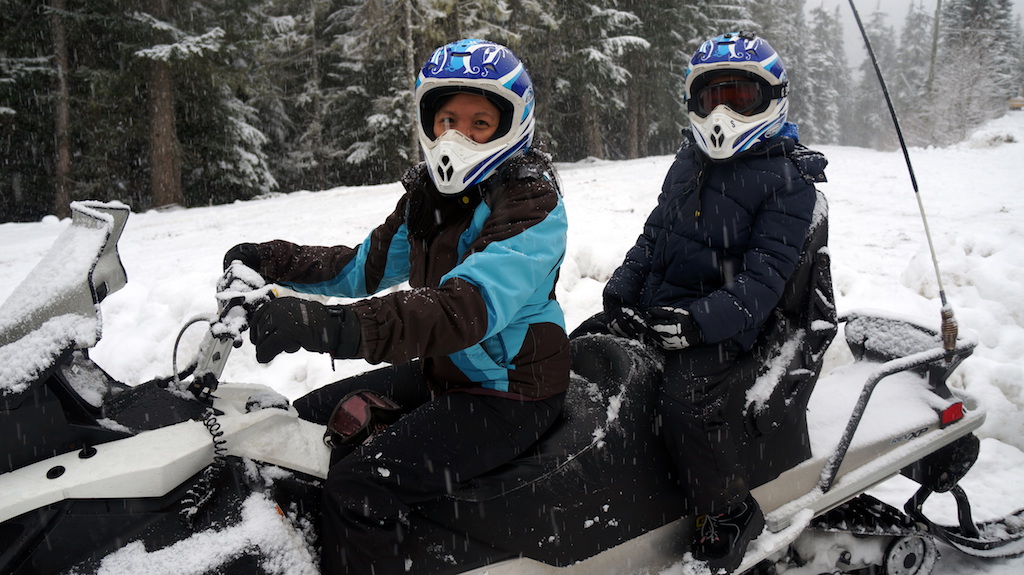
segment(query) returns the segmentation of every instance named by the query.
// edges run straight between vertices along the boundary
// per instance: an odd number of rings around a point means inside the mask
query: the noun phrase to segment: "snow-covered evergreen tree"
[[[1010,47],[1020,45],[1022,39],[1011,17],[1011,3],[1007,0],[949,0],[943,6],[940,24],[940,57],[943,65],[937,68],[931,104],[938,122],[933,128],[932,141],[938,144],[946,144],[961,140],[983,122],[1006,112],[1006,100],[1020,89],[1015,85],[1021,65],[1019,51]]]
[[[1012,0],[948,0],[943,8],[942,23],[943,47],[946,53],[969,49],[976,51],[975,65],[987,68],[997,91],[992,98],[1004,98],[1014,93],[1020,87],[1013,85],[1021,64],[1015,51],[1008,48],[1022,39],[1015,34],[1015,23],[1012,16]]]
[[[505,25],[510,15],[509,9],[505,0],[432,0],[429,4],[433,17],[421,23],[421,33],[431,48],[443,45],[456,39],[479,38],[495,41],[503,44],[510,34]]]
[[[699,2],[697,7],[702,7],[706,12],[711,29],[708,35],[717,35],[725,32],[739,30],[752,30],[758,25],[752,18],[752,10],[759,0],[732,0],[727,2]]]
[[[556,114],[553,107],[554,101],[553,95],[556,88],[556,63],[550,55],[556,53],[555,46],[559,43],[556,31],[559,26],[559,20],[552,3],[539,0],[509,0],[507,4],[508,14],[505,43],[523,62],[530,74],[534,85],[535,99],[536,133],[535,142],[539,145],[550,143],[553,138]]]
[[[163,36],[149,36],[143,44],[133,47],[133,56],[145,61],[166,62],[174,74],[176,128],[181,147],[181,175],[186,204],[201,205],[251,197],[277,189],[277,182],[270,170],[264,148],[269,139],[262,132],[259,118],[247,101],[250,97],[250,62],[256,58],[255,39],[262,37],[267,16],[262,5],[230,0],[205,0],[173,5],[165,21],[143,12],[132,15],[145,28],[164,32]]]
[[[422,30],[421,24],[429,15],[428,6],[417,0],[346,0],[329,16],[330,30],[333,35],[331,49],[337,58],[329,72],[333,80],[342,89],[326,120],[327,138],[338,145],[336,153],[345,166],[340,183],[395,181],[419,156],[413,129],[415,116],[412,104],[412,92],[418,67],[426,56],[417,53],[416,35]]]
[[[538,140],[547,142],[557,161],[573,161],[589,156],[620,158],[672,153],[678,145],[680,128],[687,123],[682,101],[682,79],[689,55],[708,37],[732,30],[749,29],[768,39],[784,59],[790,79],[790,119],[799,124],[804,142],[893,146],[895,137],[872,69],[861,69],[852,82],[839,29],[840,13],[816,7],[804,18],[804,0],[245,0],[5,0],[0,21],[0,218],[33,219],[54,211],[59,165],[71,199],[121,200],[141,210],[163,201],[151,198],[156,131],[168,150],[179,149],[181,178],[186,205],[228,201],[279,189],[290,190],[393,181],[420,156],[413,129],[412,88],[418,68],[435,47],[463,37],[480,37],[509,45],[530,69],[537,98]],[[1006,111],[1006,98],[1024,90],[1024,43],[1020,21],[1011,17],[1012,0],[942,0],[938,65],[930,52],[935,20],[929,4],[916,0],[898,37],[873,13],[867,23],[908,142],[914,145],[943,145],[962,139],[981,123]],[[65,83],[58,83],[56,30],[66,38]],[[161,95],[163,127],[154,130],[153,95]],[[70,110],[66,129],[56,122],[59,109]]]
[[[616,137],[606,127],[617,123],[627,105],[626,87],[631,74],[625,63],[630,54],[649,49],[649,42],[636,35],[640,24],[639,18],[631,12],[617,9],[611,0],[564,0],[558,13],[558,44],[553,46],[555,53],[550,55],[556,65],[550,70],[554,75],[554,92],[550,94],[552,143],[560,159],[570,161],[589,156],[608,157],[619,152],[606,141],[606,137]]]
[[[641,20],[638,35],[649,42],[649,49],[632,51],[625,64],[630,71],[627,86],[623,157],[634,157],[674,153],[680,142],[680,131],[688,122],[683,104],[684,74],[689,58],[692,53],[691,44],[680,31],[686,29],[687,23],[675,0],[632,0],[619,5],[633,13]]]
[[[41,3],[27,0],[9,0],[0,11],[0,115],[0,206],[1,221],[19,221],[35,219],[41,214],[49,213],[54,190],[53,175],[53,105],[50,95],[54,87],[54,72],[50,58],[52,47],[44,7]]]
[[[878,75],[870,58],[866,58],[859,67],[858,81],[852,86],[852,114],[849,110],[843,119],[843,126],[846,137],[841,140],[844,144],[881,149],[889,149],[897,145],[897,138]],[[896,47],[894,29],[886,23],[887,14],[876,10],[865,18],[863,24],[879,67],[892,97],[894,92],[892,83],[899,78],[896,62]]]
[[[256,108],[268,140],[267,149],[275,175],[284,189],[323,189],[337,184],[334,155],[335,145],[327,136],[325,122],[332,104],[338,97],[339,88],[330,82],[327,74],[332,58],[327,17],[331,10],[332,0],[270,0],[262,42],[257,47],[260,64],[251,77],[249,104]]]
[[[929,144],[930,131],[928,127],[932,114],[927,104],[929,97],[930,76],[934,71],[932,58],[934,18],[924,7],[923,2],[916,2],[911,4],[905,19],[902,30],[898,37],[899,41],[893,63],[894,69],[889,83],[890,91],[901,125],[904,136],[909,145],[923,146]]]
[[[806,86],[803,122],[800,128],[802,141],[813,144],[835,144],[840,142],[844,129],[843,118],[847,116],[850,98],[850,80],[838,10],[830,12],[820,7],[811,9],[808,39],[805,60]]]
[[[807,24],[804,15],[805,0],[757,0],[751,4],[751,18],[755,24],[753,30],[767,40],[781,57],[786,68],[790,87],[788,120],[802,126],[808,116],[807,101],[811,90],[810,77],[806,68],[806,52]]]

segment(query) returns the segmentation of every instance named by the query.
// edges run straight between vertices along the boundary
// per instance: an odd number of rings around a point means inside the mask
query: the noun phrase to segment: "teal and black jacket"
[[[280,240],[259,244],[262,276],[300,292],[361,299],[347,306],[360,318],[361,342],[358,355],[370,362],[402,363],[419,357],[435,392],[455,390],[505,395],[527,399],[543,398],[565,391],[569,382],[569,353],[563,312],[555,297],[555,286],[566,249],[567,217],[549,159],[539,153],[531,152],[507,162],[504,170],[459,196],[446,198],[436,191],[423,163],[410,169],[401,180],[406,190],[393,212],[358,246],[301,246]],[[366,297],[407,281],[410,288],[374,297]]]

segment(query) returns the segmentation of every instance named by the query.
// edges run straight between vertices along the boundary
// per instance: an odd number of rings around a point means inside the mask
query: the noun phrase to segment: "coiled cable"
[[[215,490],[213,485],[222,470],[226,465],[227,442],[223,438],[224,432],[212,408],[207,408],[203,414],[203,423],[212,437],[213,449],[213,463],[204,469],[200,478],[186,493],[181,501],[182,507],[179,513],[181,520],[190,528],[194,527],[195,517],[213,496]]]

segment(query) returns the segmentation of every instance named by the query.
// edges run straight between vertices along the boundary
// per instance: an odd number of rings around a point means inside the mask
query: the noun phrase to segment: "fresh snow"
[[[957,392],[987,411],[979,461],[961,483],[971,496],[976,519],[982,522],[1024,507],[1024,491],[1019,484],[1024,465],[1024,267],[1024,113],[1012,113],[982,127],[969,141],[947,148],[911,149],[911,157],[940,265],[944,290],[964,336],[978,338],[978,348],[950,380]],[[216,312],[215,289],[224,252],[237,242],[280,238],[307,244],[356,244],[391,211],[403,190],[395,184],[274,195],[229,205],[131,214],[119,245],[129,282],[102,303],[102,339],[90,355],[115,378],[133,385],[171,372],[171,352],[180,328],[192,318]],[[940,319],[939,291],[915,196],[901,152],[825,146],[817,148],[829,156],[828,182],[819,186],[829,199],[832,270],[839,313],[868,309],[936,327]],[[662,156],[625,161],[584,161],[558,166],[570,221],[568,253],[557,290],[570,330],[601,308],[601,289],[640,231],[672,158]],[[243,507],[245,522],[229,530],[229,543],[199,533],[195,539],[152,554],[132,545],[108,557],[102,573],[113,575],[143,572],[201,573],[220,554],[240,545],[258,545],[276,558],[273,569],[283,573],[309,572],[310,556],[300,545],[282,543],[297,536],[262,496],[253,496]],[[363,361],[330,361],[327,357],[303,352],[281,356],[269,365],[258,364],[248,343],[233,353],[221,380],[263,384],[292,399],[327,383],[371,368]],[[47,217],[42,222],[0,224],[1,299],[29,297],[16,289],[71,221]],[[1024,572],[1024,558],[980,560],[940,545],[942,556],[933,572],[938,575],[1009,575]],[[871,493],[900,508],[916,485],[898,476]],[[838,377],[855,370],[839,336],[827,355],[826,372]],[[875,422],[905,417],[904,408],[886,406],[885,386],[880,386],[868,412]],[[187,362],[203,337],[205,325],[191,327],[182,338],[179,363]],[[941,522],[954,523],[953,505],[943,496],[934,496],[925,510]],[[18,369],[20,354],[5,355],[3,369]],[[662,574],[693,573],[693,566],[677,564]],[[827,556],[829,542],[815,544],[814,550]],[[610,405],[607,425],[614,425],[617,413]],[[75,325],[57,326],[71,334]],[[71,336],[88,342],[88,333]]]

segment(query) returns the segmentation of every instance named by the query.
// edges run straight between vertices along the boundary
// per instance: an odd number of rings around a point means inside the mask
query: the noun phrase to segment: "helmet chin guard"
[[[521,61],[507,47],[483,40],[468,39],[445,45],[434,52],[419,74],[415,91],[418,139],[432,180],[442,195],[458,195],[466,189],[487,179],[507,160],[530,149],[534,133],[534,105],[532,81]],[[501,114],[499,129],[489,142],[479,143],[455,130],[449,130],[434,138],[433,133],[434,114],[446,97],[459,92],[483,95],[497,106]]]
[[[784,102],[767,118],[756,120],[738,114],[725,105],[718,106],[705,118],[695,121],[691,118],[695,129],[693,131],[697,145],[713,160],[724,160],[749,149],[759,143],[767,140],[779,133],[785,123],[788,102]]]

